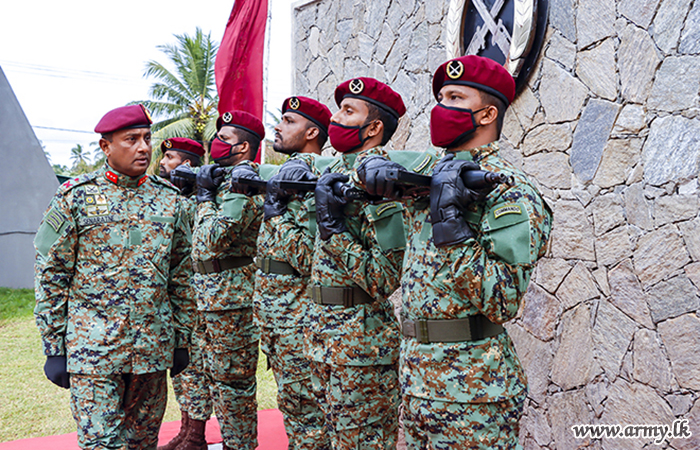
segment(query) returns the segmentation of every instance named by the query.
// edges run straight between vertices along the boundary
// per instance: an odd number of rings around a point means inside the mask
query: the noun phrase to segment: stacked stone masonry
[[[700,154],[700,0],[550,0],[549,22],[542,50],[533,73],[507,113],[501,142],[504,154],[534,179],[554,211],[554,227],[547,256],[538,264],[518,318],[507,326],[529,378],[529,395],[521,425],[521,443],[525,449],[627,449],[660,448],[687,450],[700,448],[700,216],[698,165]],[[435,103],[431,91],[431,74],[448,56],[445,43],[450,0],[322,0],[295,4],[293,37],[294,93],[318,98],[334,111],[333,88],[348,77],[371,76],[385,82],[402,94],[408,111],[390,145],[396,149],[423,150],[429,146],[429,116]],[[688,419],[692,437],[655,444],[649,439],[575,439],[570,427],[575,424],[671,424],[676,419]]]

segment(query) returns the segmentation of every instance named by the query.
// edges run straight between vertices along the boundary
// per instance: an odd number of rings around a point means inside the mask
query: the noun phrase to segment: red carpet
[[[258,450],[287,450],[288,442],[285,431],[281,412],[276,409],[258,411]],[[79,450],[77,443],[77,436],[75,432],[67,434],[18,440],[4,443],[0,443],[0,450]],[[180,426],[180,421],[162,423],[159,435],[159,444],[163,445],[178,433]],[[207,442],[211,444],[222,442],[218,421],[213,417],[207,424],[206,432]]]

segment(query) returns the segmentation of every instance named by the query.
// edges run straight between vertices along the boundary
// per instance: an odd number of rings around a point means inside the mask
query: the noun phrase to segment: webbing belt
[[[279,274],[290,275],[297,274],[297,271],[288,263],[284,261],[280,261],[269,258],[256,258],[256,266],[260,269],[265,273]]]
[[[361,288],[359,286],[345,287],[328,287],[315,285],[317,286],[310,286],[311,296],[315,303],[325,305],[339,305],[348,308],[363,304],[373,303],[374,299]]]
[[[443,320],[404,320],[402,325],[402,330],[405,337],[412,337],[422,343],[475,341],[490,337],[496,336],[504,331],[503,326],[492,322],[483,315],[480,314],[466,318]]]
[[[234,268],[242,267],[253,263],[253,257],[228,257],[230,258],[217,259],[213,259],[205,261],[198,261],[193,264],[193,270],[197,273],[204,274],[213,273],[217,273]]]

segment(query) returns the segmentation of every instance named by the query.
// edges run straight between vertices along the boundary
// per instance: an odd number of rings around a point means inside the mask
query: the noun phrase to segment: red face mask
[[[431,140],[434,145],[438,147],[447,148],[454,146],[462,139],[475,131],[477,125],[474,119],[474,114],[487,108],[487,106],[476,111],[475,110],[452,107],[448,107],[439,103],[431,110],[430,132],[431,130]]]
[[[361,136],[361,130],[370,124],[368,124],[361,126],[345,126],[331,121],[328,131],[328,133],[332,147],[340,153],[346,153],[356,149],[362,146],[364,142]]]
[[[216,161],[227,158],[230,156],[241,153],[243,152],[234,153],[232,154],[231,152],[234,147],[242,143],[243,142],[239,142],[234,144],[229,144],[228,142],[221,140],[217,135],[211,143],[210,150],[212,158]]]

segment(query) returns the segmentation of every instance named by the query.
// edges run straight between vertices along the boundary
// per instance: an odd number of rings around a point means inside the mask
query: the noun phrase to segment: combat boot
[[[205,434],[206,420],[197,420],[189,418],[187,434],[185,438],[175,450],[207,450],[208,446],[206,441]]]
[[[187,412],[181,410],[181,426],[178,434],[169,442],[166,445],[157,447],[157,450],[176,450],[179,444],[180,444],[184,441],[188,431],[188,427],[189,417]]]

